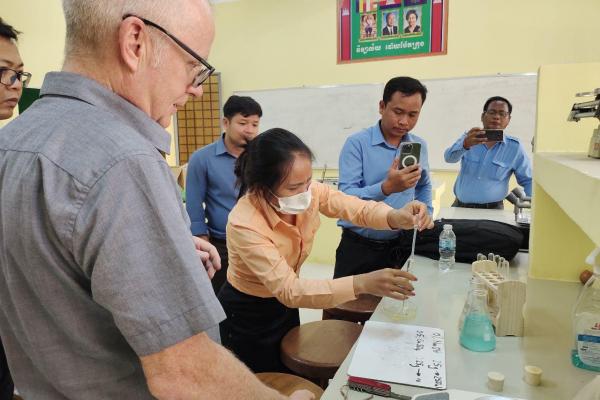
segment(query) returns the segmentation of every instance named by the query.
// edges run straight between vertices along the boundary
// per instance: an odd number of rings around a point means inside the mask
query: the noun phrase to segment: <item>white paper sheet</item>
[[[348,371],[348,375],[402,384],[438,389],[446,389],[446,383],[444,331],[440,329],[421,326],[406,325],[372,321],[367,321],[360,337]]]

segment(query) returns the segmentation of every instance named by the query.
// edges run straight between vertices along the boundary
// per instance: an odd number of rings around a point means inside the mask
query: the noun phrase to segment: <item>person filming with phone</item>
[[[429,213],[433,214],[431,181],[430,179],[426,141],[411,132],[418,121],[423,104],[426,98],[427,90],[418,80],[410,77],[395,77],[387,82],[379,106],[380,120],[373,126],[358,132],[348,137],[341,151],[339,159],[339,189],[348,194],[353,195],[365,200],[374,200],[386,203],[394,208],[400,208],[415,199],[427,205]],[[337,224],[343,228],[342,237],[336,252],[336,260],[334,274],[335,278],[365,273],[387,267],[401,268],[409,256],[408,252],[400,250],[400,244],[407,231],[388,231],[359,227],[347,220],[340,220]]]
[[[522,145],[516,137],[505,135],[504,130],[509,124],[511,118],[512,106],[508,100],[498,95],[490,98],[485,102],[481,116],[483,128],[477,127],[472,128],[461,136],[456,142],[445,151],[444,156],[446,162],[451,163],[461,162],[461,168],[454,186],[454,192],[456,199],[452,206],[457,207],[495,209],[504,209],[503,200],[507,196],[509,180],[514,172],[518,184],[523,187],[527,196],[531,196],[532,188],[532,177],[531,162]]]

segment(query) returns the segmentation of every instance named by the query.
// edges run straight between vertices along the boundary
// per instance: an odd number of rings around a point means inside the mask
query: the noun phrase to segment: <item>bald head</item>
[[[63,10],[65,15],[66,29],[65,58],[92,58],[96,56],[102,57],[105,50],[118,40],[118,29],[124,15],[129,14],[134,14],[153,21],[169,29],[175,28],[201,30],[210,24],[209,29],[214,29],[208,0],[111,0],[107,1],[91,0],[63,0]]]
[[[155,121],[165,127],[170,124],[172,115],[185,104],[190,96],[197,97],[202,95],[202,87],[197,85],[198,80],[207,77],[207,60],[214,37],[214,24],[210,6],[207,0],[63,0],[67,29],[64,71],[80,74],[98,82],[145,112]]]

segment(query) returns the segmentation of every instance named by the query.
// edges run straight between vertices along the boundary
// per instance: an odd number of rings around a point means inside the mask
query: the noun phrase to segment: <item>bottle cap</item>
[[[523,378],[526,383],[533,386],[537,386],[541,384],[542,369],[536,366],[528,365],[524,367],[524,374]]]
[[[452,225],[450,224],[444,224],[443,227],[444,230],[448,230],[452,229]]]
[[[487,373],[488,380],[487,384],[488,386],[491,390],[499,392],[503,390],[504,380],[505,378],[503,374],[498,372],[497,372],[492,371]]]
[[[586,263],[592,266],[593,266],[594,274],[600,274],[600,258],[598,257],[600,254],[600,247],[596,247],[586,258]],[[598,262],[595,260],[599,260]]]

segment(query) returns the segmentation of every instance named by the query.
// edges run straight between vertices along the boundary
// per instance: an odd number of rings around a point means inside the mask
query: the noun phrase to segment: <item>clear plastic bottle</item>
[[[574,338],[575,344],[571,355],[571,359],[574,366],[596,372],[600,372],[600,265],[594,265],[594,274],[589,279],[581,292],[573,310],[573,318]],[[598,250],[596,250],[594,255],[598,256]]]
[[[461,331],[464,324],[464,320],[467,314],[471,300],[472,293],[476,290],[486,290],[485,284],[476,276],[472,276],[470,281],[466,299],[463,308],[462,312],[459,318],[458,327],[459,331]]]
[[[494,331],[487,307],[487,292],[483,290],[474,290],[471,295],[468,309],[460,336],[460,344],[467,349],[476,352],[488,352],[494,350],[496,346],[496,340]]]
[[[452,224],[444,224],[442,233],[440,234],[439,241],[439,251],[440,255],[439,262],[439,270],[443,272],[447,271],[454,266],[455,262],[456,241],[456,237],[452,229]]]

